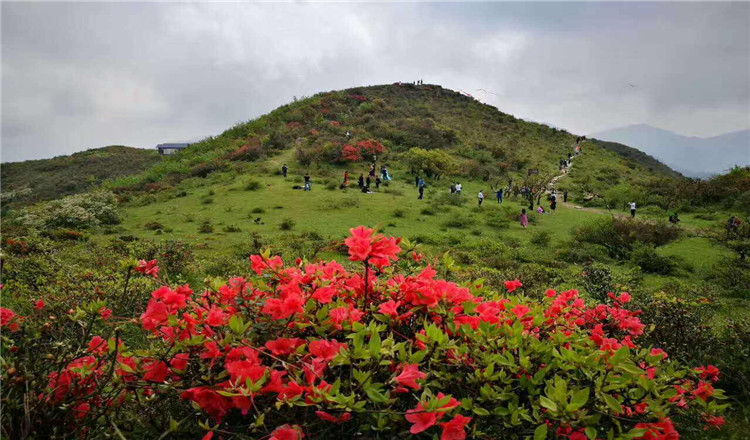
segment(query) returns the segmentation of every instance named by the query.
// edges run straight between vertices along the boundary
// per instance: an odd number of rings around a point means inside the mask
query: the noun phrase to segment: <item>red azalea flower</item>
[[[709,365],[696,368],[696,372],[700,374],[701,379],[709,379],[713,382],[719,381],[719,376],[720,372],[719,369],[712,365]]]
[[[160,383],[164,382],[166,378],[169,373],[168,367],[166,363],[157,359],[153,359],[155,360],[145,361],[143,366],[146,371],[142,379],[145,381],[155,382]]]
[[[380,304],[377,310],[382,314],[389,316],[394,319],[397,319],[399,315],[397,310],[401,303],[402,302],[390,300]]]
[[[39,310],[43,309],[45,305],[44,301],[42,299],[38,299],[38,300],[34,302],[33,307],[34,309]]]
[[[137,272],[146,275],[150,275],[154,277],[158,277],[159,268],[157,265],[157,260],[152,260],[147,262],[144,260],[140,260],[135,268]]]
[[[511,293],[517,289],[523,286],[523,285],[518,279],[510,281],[505,281],[504,284],[509,293]]]
[[[88,346],[87,351],[94,354],[101,355],[105,354],[108,350],[108,344],[106,340],[97,335],[92,338]]]
[[[418,368],[418,364],[405,364],[402,368],[402,372],[394,379],[399,385],[409,387],[415,390],[420,389],[420,385],[416,383],[416,380],[421,380],[427,377],[427,374],[420,372]]]
[[[656,423],[640,423],[635,426],[636,429],[645,429],[646,431],[643,435],[636,438],[643,440],[679,440],[679,434],[675,429],[673,424],[669,418],[666,418]]]
[[[297,348],[305,343],[305,341],[301,339],[297,338],[278,338],[271,341],[266,341],[265,346],[272,354],[277,356],[286,355],[294,352]]]
[[[0,327],[5,328],[10,331],[13,332],[17,331],[20,327],[19,322],[23,318],[11,310],[9,309],[0,307]]]
[[[466,426],[472,419],[471,417],[467,417],[457,414],[452,420],[440,424],[442,429],[441,440],[463,440],[467,437],[464,429]]]
[[[522,319],[525,315],[529,313],[530,309],[530,308],[524,305],[519,304],[514,307],[511,311],[518,319]]]
[[[725,419],[721,416],[709,416],[705,413],[703,416],[706,423],[704,430],[707,430],[711,428],[720,429],[725,423]]]
[[[269,440],[299,440],[304,438],[304,434],[299,426],[295,425],[291,426],[287,425],[282,426],[277,428],[273,431]]]
[[[414,409],[407,410],[405,416],[406,420],[413,424],[409,431],[413,434],[418,434],[428,429],[436,424],[438,415],[434,412],[426,412],[420,402]]]
[[[109,309],[105,307],[102,307],[98,312],[100,316],[104,321],[109,320],[112,314],[112,310]]]
[[[337,417],[323,411],[315,411],[316,416],[318,416],[322,420],[330,422],[337,424],[343,423],[351,419],[351,414],[348,412],[346,412],[341,415]]]
[[[309,343],[308,348],[309,352],[317,358],[327,361],[334,359],[338,354],[340,350],[347,348],[347,344],[336,341],[320,340],[315,340]]]

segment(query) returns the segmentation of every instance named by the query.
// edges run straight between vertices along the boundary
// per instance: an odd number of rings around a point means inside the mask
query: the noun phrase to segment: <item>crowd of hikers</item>
[[[567,188],[558,194],[557,190],[552,188],[534,192],[530,187],[514,185],[511,178],[506,186],[497,188],[491,187],[498,204],[502,204],[504,199],[512,195],[515,197],[519,195],[530,201],[529,210],[534,210],[534,199],[536,194],[536,213],[541,214],[555,214],[557,206],[558,196],[562,197],[563,203],[567,203],[569,194]],[[379,190],[382,183],[391,181],[392,177],[386,164],[377,167],[377,159],[375,155],[367,173],[361,173],[356,180],[359,191],[366,194],[373,194],[372,187]],[[571,165],[573,158],[581,155],[581,142],[587,138],[583,136],[577,138],[572,153],[568,153],[566,158],[560,158],[559,167],[563,174],[567,173]],[[427,184],[423,178],[415,173],[414,180],[418,193],[418,201],[423,199]],[[461,197],[463,192],[463,185],[459,182],[452,182],[449,187],[449,193]],[[739,230],[740,221],[739,217],[734,216],[729,219],[726,229],[730,232]],[[311,176],[306,172],[303,177],[304,181],[304,186],[293,186],[293,188],[308,191],[312,190]],[[526,209],[522,209],[518,217],[520,224],[524,229],[528,226],[529,218]],[[343,174],[343,178],[338,189],[347,189],[350,185],[350,174],[347,169]],[[477,193],[477,205],[480,209],[485,199],[484,188]],[[628,202],[631,219],[636,217],[636,201]],[[673,224],[678,224],[680,220],[676,211],[668,216],[668,221]],[[543,193],[548,193],[546,199],[549,205],[549,210],[545,209],[540,202]],[[285,162],[280,170],[285,179],[288,175],[288,167]]]

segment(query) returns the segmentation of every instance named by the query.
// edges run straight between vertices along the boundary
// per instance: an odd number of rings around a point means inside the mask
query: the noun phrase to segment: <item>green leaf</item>
[[[574,394],[571,400],[569,405],[570,409],[574,411],[581,408],[587,403],[589,395],[589,388],[583,388]]]
[[[606,404],[610,409],[616,413],[620,413],[622,412],[622,408],[619,402],[609,394],[602,394],[603,398]]]
[[[489,411],[483,408],[479,407],[475,407],[471,409],[473,410],[472,411],[479,416],[488,416],[490,415]]]
[[[546,424],[542,424],[537,427],[534,432],[534,440],[544,440],[547,436],[548,428]]]
[[[377,356],[379,353],[382,345],[382,341],[379,333],[375,332],[371,337],[368,346],[368,350],[373,357]]]
[[[595,440],[597,435],[597,429],[591,426],[589,426],[585,428],[585,433],[588,439],[591,440]]]
[[[544,407],[552,411],[557,411],[558,409],[557,404],[553,401],[545,396],[540,396],[540,404]]]
[[[237,313],[230,318],[229,322],[229,326],[232,331],[238,335],[243,333],[244,329],[244,322],[243,324],[242,319]]]
[[[622,346],[621,348],[617,350],[613,356],[611,358],[611,364],[615,365],[628,358],[629,356],[629,348],[626,346]]]
[[[366,389],[365,387],[365,392],[370,400],[375,403],[383,403],[387,402],[388,399],[379,391],[373,387],[367,387]]]

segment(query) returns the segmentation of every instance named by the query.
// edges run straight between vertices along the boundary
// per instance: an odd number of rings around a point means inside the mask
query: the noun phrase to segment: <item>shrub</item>
[[[280,229],[285,231],[292,230],[296,224],[296,223],[293,219],[289,218],[284,218],[286,219],[283,219],[279,226]]]
[[[436,213],[434,209],[429,207],[425,207],[419,212],[423,215],[434,216]]]
[[[644,245],[637,245],[631,253],[631,261],[636,265],[640,267],[643,272],[664,275],[671,274],[675,267],[673,260],[668,257],[660,256],[652,246]]]
[[[255,207],[257,208],[253,208],[251,211],[252,214],[260,214],[265,213],[265,211],[264,209],[260,207]]]
[[[41,204],[22,210],[19,216],[15,221],[23,226],[35,229],[55,228],[60,227],[65,228],[86,229],[103,224],[108,225],[120,223],[116,199],[113,193],[104,191],[96,191],[91,193],[77,194]]]
[[[462,229],[471,226],[474,222],[472,218],[468,216],[458,215],[444,222],[443,225],[448,228],[457,228]]]
[[[261,189],[262,185],[260,182],[253,179],[248,180],[243,188],[247,191],[256,191],[260,189]]]
[[[594,298],[600,301],[604,301],[608,296],[608,294],[614,290],[614,283],[611,271],[604,265],[595,263],[586,265],[581,273],[581,277],[584,289]]]
[[[194,166],[189,172],[190,176],[195,177],[206,178],[210,174],[223,168],[223,166],[215,162],[205,162]]]
[[[660,246],[677,239],[680,235],[680,229],[666,222],[655,222],[632,219],[614,218],[608,218],[591,222],[578,228],[573,232],[573,236],[576,241],[594,244],[603,246],[612,257],[626,259],[636,243],[640,243],[655,246]]]
[[[198,230],[199,233],[213,233],[214,231],[214,227],[210,219],[204,219],[200,224]]]
[[[241,228],[237,227],[239,226],[232,225],[228,225],[223,228],[224,233],[225,232],[230,233],[242,232]]]
[[[205,205],[209,204],[213,204],[214,200],[212,197],[208,197],[201,199],[201,204]]]
[[[397,218],[403,218],[405,215],[405,211],[402,209],[395,209],[392,215]]]
[[[22,317],[2,308],[3,361],[6,366],[0,371],[4,385],[3,432],[10,438],[19,438],[23,428],[33,438],[70,437],[116,437],[120,426],[131,426],[150,439],[171,431],[178,437],[194,438],[217,429],[224,435],[285,438],[344,438],[355,429],[364,438],[405,436],[407,432],[445,438],[522,438],[537,437],[654,439],[666,432],[675,439],[682,419],[704,419],[708,426],[721,424],[723,391],[712,387],[720,372],[704,365],[694,369],[639,341],[644,329],[636,311],[627,310],[628,294],[613,296],[611,303],[587,306],[575,291],[548,291],[536,302],[516,292],[526,288],[517,280],[503,282],[504,293],[490,291],[473,283],[468,288],[437,278],[435,270],[405,258],[397,262],[398,242],[360,226],[345,241],[351,261],[362,263],[361,270],[347,270],[335,262],[300,262],[287,266],[278,256],[254,255],[250,258],[253,275],[222,282],[211,277],[196,295],[188,285],[156,288],[140,317],[110,325],[103,300],[81,304],[66,319],[48,320],[49,311],[33,311]],[[148,279],[158,275],[156,262],[141,261],[137,269]],[[90,328],[92,337],[78,343],[76,328]],[[25,418],[50,421],[21,426],[14,422]],[[367,277],[374,270],[393,266],[394,270]],[[37,399],[34,406],[25,405],[24,397]],[[97,402],[107,402],[105,411],[98,411]],[[58,351],[50,353],[50,340]]]
[[[226,158],[232,161],[255,161],[263,157],[263,150],[260,144],[256,140],[255,143],[251,143],[245,144],[241,146],[234,151],[228,154]]]
[[[165,226],[161,223],[157,221],[149,221],[151,222],[147,222],[144,226],[145,229],[150,230],[163,230]]]
[[[70,229],[62,228],[56,228],[54,229],[46,230],[41,234],[53,240],[64,241],[84,241],[88,240],[89,236],[82,232]]]
[[[530,240],[531,243],[539,247],[548,247],[550,243],[551,239],[551,234],[545,231],[541,231],[533,234]]]

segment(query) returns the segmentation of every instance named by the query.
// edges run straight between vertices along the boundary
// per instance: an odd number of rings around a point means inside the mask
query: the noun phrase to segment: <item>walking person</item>
[[[550,203],[550,206],[551,214],[554,214],[556,209],[556,205],[557,203],[555,199],[552,199]]]
[[[365,186],[364,181],[364,175],[362,174],[359,176],[358,183],[359,188],[361,188]]]
[[[528,224],[528,217],[526,213],[526,209],[522,209],[519,218],[520,223],[523,228],[526,228]]]
[[[282,167],[282,174],[285,179],[287,176],[288,170],[288,168],[285,162]]]
[[[565,203],[567,203],[568,195],[568,190],[564,190],[563,197],[564,204]]]
[[[368,187],[369,188],[371,184],[371,177],[368,175],[366,178],[366,187]]]
[[[480,190],[478,194],[478,207],[480,207],[480,209],[483,202],[484,198],[483,190]]]
[[[420,200],[423,199],[425,184],[424,180],[420,179],[419,178],[418,185],[419,195],[418,199]]]
[[[496,192],[496,195],[498,204],[502,204],[503,196],[503,188],[499,188]]]
[[[460,195],[461,195],[462,191],[462,184],[458,183],[456,183],[455,188],[455,192]]]
[[[304,174],[304,190],[306,191],[310,191],[311,189],[311,182],[309,172],[306,172],[305,176]]]
[[[634,202],[630,202],[629,205],[630,205],[631,217],[632,218],[634,218],[636,214],[636,203]]]

